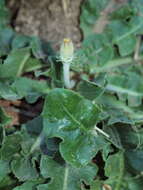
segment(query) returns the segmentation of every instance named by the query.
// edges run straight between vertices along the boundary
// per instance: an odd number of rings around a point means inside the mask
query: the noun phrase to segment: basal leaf
[[[125,171],[124,158],[124,154],[122,152],[118,152],[120,153],[117,153],[113,155],[109,156],[109,157],[106,162],[105,167],[105,175],[110,179],[106,180],[106,184],[110,185],[112,189],[117,190],[119,190],[123,188],[124,180],[123,182],[124,178]]]
[[[104,90],[105,89],[101,87],[96,85],[96,84],[89,81],[81,81],[78,86],[78,89],[77,89],[80,94],[86,98],[92,100],[96,99],[98,97],[103,94]]]
[[[8,56],[4,62],[4,64],[2,65],[0,65],[0,78],[13,78],[17,77],[21,75],[23,71],[23,69],[26,63],[30,56],[30,53],[29,48],[24,48],[20,49],[17,49],[12,51]]]
[[[81,20],[81,27],[84,33],[85,37],[93,33],[94,29],[94,25],[98,24],[100,18],[100,20],[100,24],[103,25],[105,21],[104,31],[108,31],[109,28],[110,30],[110,34],[117,37],[121,37],[118,39],[125,38],[130,34],[134,33],[138,31],[142,28],[142,17],[138,13],[138,12],[142,13],[143,10],[141,8],[142,2],[140,1],[124,3],[125,2],[113,2],[105,0],[101,1],[95,0],[90,0],[85,2],[84,2],[82,6],[82,12],[80,20]],[[113,26],[116,22],[121,23],[114,26]],[[103,17],[104,13],[106,16],[105,18]],[[102,16],[105,20],[101,19]],[[101,26],[99,25],[99,27],[103,27]],[[129,20],[126,19],[130,18],[129,19]],[[103,32],[102,29],[101,32]]]
[[[5,27],[7,28],[3,28],[1,29],[0,27],[0,56],[2,56],[6,55],[10,52],[11,48],[11,43],[14,36],[15,35],[13,30],[9,27]],[[0,21],[1,23],[1,19]]]
[[[135,179],[129,176],[129,178],[127,178],[128,182],[128,189],[131,190],[141,190],[142,189],[143,181],[142,182],[142,177]]]
[[[130,149],[126,151],[126,155],[127,163],[130,168],[130,169],[133,173],[140,174],[143,172],[143,168],[142,164],[143,160],[143,152],[142,148],[140,149],[136,149],[132,150],[134,149],[130,150]]]
[[[26,98],[26,99],[29,103],[33,103],[41,96],[48,93],[46,92],[49,92],[49,88],[46,82],[46,81],[33,80],[29,78],[23,77],[17,77],[14,82],[11,82],[11,84],[9,84],[2,82],[0,84],[0,96],[5,99],[10,100],[15,100],[20,99],[24,97]]]
[[[100,149],[105,145],[104,141],[100,136],[96,135],[94,127],[98,120],[98,116],[100,111],[98,107],[90,101],[83,98],[76,93],[69,90],[61,89],[55,89],[50,92],[46,98],[44,109],[42,114],[44,119],[44,128],[43,133],[48,137],[59,137],[64,140],[60,145],[60,149],[61,153],[65,160],[76,166],[86,165],[98,151]]]
[[[85,70],[85,64],[88,69],[88,71],[92,73],[99,72],[103,72],[113,66],[114,68],[119,64],[128,64],[128,59],[127,61],[123,60],[124,63],[118,62],[116,66],[115,66],[114,62],[112,65],[112,59],[118,59],[120,55],[122,57],[130,55],[134,52],[137,42],[137,34],[142,34],[143,28],[142,9],[139,7],[142,7],[142,2],[137,2],[136,4],[132,2],[127,2],[105,1],[90,0],[83,3],[82,8],[82,12],[80,20],[81,20],[81,27],[83,31],[84,36],[84,40],[83,42],[81,51],[83,55],[80,59],[83,65],[83,70]],[[95,31],[96,27],[99,31]],[[140,12],[140,14],[137,13]]]
[[[104,183],[100,180],[94,180],[92,184],[91,185],[91,190],[102,190],[103,184]]]
[[[10,190],[16,185],[17,181],[8,175],[3,178],[3,179],[0,183],[0,188],[3,190]]]
[[[12,45],[11,43],[12,49],[16,49],[23,48],[29,45],[31,40],[32,39],[28,36],[23,35],[19,34],[16,34],[16,35],[12,41]]]
[[[136,41],[136,36],[132,35],[128,35],[130,36],[126,37],[126,40],[123,39],[118,42],[119,51],[121,56],[125,56],[130,54],[133,53],[134,49],[135,49]]]
[[[103,110],[101,114],[100,115],[101,119],[108,119],[108,125],[112,125],[116,123],[132,124],[133,126],[136,123],[142,123],[143,120],[143,116],[142,109],[134,109],[128,106],[125,102],[120,102],[122,101],[117,100],[117,98],[108,94],[105,94],[98,98],[98,104],[101,104],[102,106],[102,110]]]
[[[32,52],[35,57],[39,59],[44,59],[46,55],[44,53],[42,45],[42,41],[38,38],[36,37],[32,37],[31,42],[31,46]]]
[[[139,149],[140,151],[143,147],[143,131],[142,129],[138,129],[138,128],[134,126],[135,127],[128,125],[126,125],[122,126],[121,124],[113,128],[117,131],[117,132],[119,136],[123,147],[127,150],[131,150],[135,151]]]
[[[19,185],[13,189],[11,190],[37,190],[36,186],[38,185],[36,184],[40,184],[43,183],[44,180],[40,178],[38,178],[35,180],[27,181],[25,182],[21,185]]]
[[[143,2],[143,0],[137,1],[139,0],[135,0],[131,2],[130,2],[132,6],[132,10],[133,8],[135,12],[136,11],[138,13],[143,13],[143,7],[141,6]]]
[[[20,98],[25,97],[28,102],[30,103],[34,103],[38,98],[44,94],[46,94],[49,90],[49,88],[46,82],[47,81],[42,81],[34,80],[24,77],[19,77],[21,78],[17,78],[11,86],[11,87],[16,93],[19,97]]]
[[[0,184],[1,182],[4,178],[5,178],[8,173],[10,173],[10,171],[9,162],[1,160],[0,161]]]
[[[8,25],[9,24],[10,16],[9,12],[5,4],[5,0],[1,0],[0,3],[0,29]]]
[[[14,188],[12,189],[15,190],[34,190],[32,189],[36,187],[36,184],[35,183],[30,181],[31,182],[26,182],[21,185]]]
[[[127,98],[129,106],[138,106],[142,103],[141,102],[143,95],[142,81],[141,76],[135,73],[130,73],[129,71],[129,73],[125,75],[126,74],[120,75],[122,74],[112,74],[108,75],[107,79],[108,83],[106,87],[107,90],[114,92],[116,92],[120,100],[122,100],[126,101]]]
[[[47,65],[43,65],[41,61],[38,59],[32,58],[30,57],[27,62],[23,69],[23,72],[26,72],[24,73],[34,71],[38,69],[40,69],[45,66]]]
[[[41,132],[43,128],[43,120],[41,116],[39,116],[35,118],[34,119],[29,121],[25,124],[22,126],[25,127],[25,128],[30,135],[35,136],[33,135],[37,136],[40,135]]]
[[[22,140],[22,138],[21,134],[17,132],[18,133],[16,133],[6,136],[5,137],[3,141],[2,146],[0,150],[0,159],[2,160],[9,161],[13,159],[13,156],[21,150],[21,148],[20,144]]]
[[[61,165],[47,156],[42,156],[40,166],[41,173],[44,178],[51,178],[50,182],[47,184],[42,184],[37,187],[38,190],[48,189],[49,190],[57,189],[62,190],[67,190],[65,189],[72,190],[78,190],[82,189],[83,184],[82,183],[83,181],[88,185],[92,182],[97,173],[97,166],[94,164],[90,164],[82,168],[75,168],[67,164]]]
[[[119,47],[119,51],[121,56],[125,56],[131,54],[134,50],[136,43],[136,34],[141,32],[140,31],[142,28],[143,30],[143,24],[142,17],[134,16],[136,17],[131,18],[129,22],[124,22],[122,18],[122,20],[117,20],[111,21],[107,27],[107,33],[109,29],[112,39],[112,43],[117,45]],[[125,42],[126,40],[126,44]]]
[[[108,4],[109,1],[107,0],[97,1],[99,0],[90,0],[85,2],[84,2],[82,6],[82,12],[80,20],[80,25],[84,33],[84,36],[87,36],[91,34],[93,30],[93,26],[97,20],[100,14]]]
[[[101,66],[105,65],[109,60],[113,59],[114,55],[114,50],[111,43],[110,37],[106,36],[108,35],[100,34],[96,34],[98,35],[91,35],[84,39],[83,44],[81,51],[81,57],[79,54],[79,63],[81,60],[83,67],[83,69],[87,67],[88,67],[89,72],[92,73],[97,72],[96,69]]]
[[[38,177],[38,173],[34,165],[30,159],[31,158],[26,157],[28,158],[22,158],[24,157],[20,156],[16,158],[11,162],[12,173],[13,172],[15,176],[20,180],[18,181],[23,181],[35,179]]]
[[[134,177],[130,174],[128,173],[126,169],[125,162],[124,154],[121,152],[119,152],[115,154],[110,156],[107,161],[105,165],[105,173],[108,178],[105,182],[104,180],[104,184],[112,189],[117,190],[121,190],[125,189],[130,190],[140,190],[142,187],[142,177],[137,177],[139,178]]]
[[[0,97],[8,100],[14,100],[19,99],[19,95],[10,87],[11,86],[3,82],[0,82]]]

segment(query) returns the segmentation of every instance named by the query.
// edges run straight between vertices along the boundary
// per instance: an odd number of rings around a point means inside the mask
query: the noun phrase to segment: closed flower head
[[[63,63],[69,63],[73,60],[74,54],[74,48],[72,40],[68,38],[65,38],[62,43],[60,49],[60,58]]]

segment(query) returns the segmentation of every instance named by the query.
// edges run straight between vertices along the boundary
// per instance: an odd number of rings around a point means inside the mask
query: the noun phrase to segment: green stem
[[[70,89],[71,88],[70,75],[70,63],[63,63],[63,71],[64,83],[65,87]]]

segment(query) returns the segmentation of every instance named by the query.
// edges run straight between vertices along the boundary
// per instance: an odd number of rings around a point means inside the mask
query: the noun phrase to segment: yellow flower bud
[[[60,58],[63,63],[69,63],[73,60],[74,52],[74,48],[72,40],[68,38],[65,38],[63,41],[62,45],[61,43],[60,52]]]

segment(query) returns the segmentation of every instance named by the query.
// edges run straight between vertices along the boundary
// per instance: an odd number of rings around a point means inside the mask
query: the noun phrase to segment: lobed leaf
[[[44,126],[43,133],[48,137],[59,137],[64,141],[60,145],[60,151],[64,159],[68,162],[76,166],[87,165],[90,161],[102,147],[106,144],[103,138],[96,135],[95,131],[94,126],[98,121],[98,116],[100,111],[98,107],[90,101],[85,99],[81,96],[76,93],[69,90],[61,89],[54,89],[47,95],[42,115],[44,120]]]

